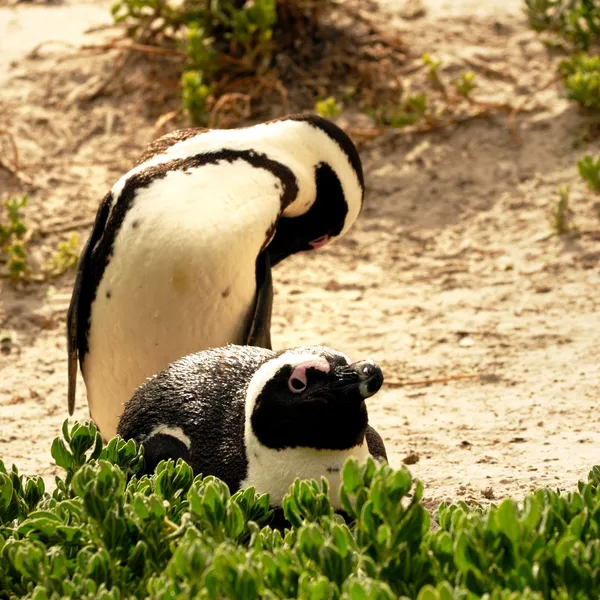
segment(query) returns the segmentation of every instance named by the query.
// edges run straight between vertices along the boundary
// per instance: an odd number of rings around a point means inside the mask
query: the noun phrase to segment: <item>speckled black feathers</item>
[[[209,474],[219,477],[233,490],[238,489],[247,472],[247,461],[243,447],[246,391],[251,378],[261,365],[276,354],[268,349],[230,345],[223,348],[213,349],[190,355],[174,362],[166,369],[144,384],[126,405],[117,432],[125,439],[133,438],[139,441],[145,441],[157,426],[181,429],[192,441],[187,460],[196,473]],[[152,463],[156,464],[162,458],[177,458],[169,452],[177,445],[174,441],[171,446],[165,446],[163,439],[151,440]],[[162,456],[159,446],[166,450]]]

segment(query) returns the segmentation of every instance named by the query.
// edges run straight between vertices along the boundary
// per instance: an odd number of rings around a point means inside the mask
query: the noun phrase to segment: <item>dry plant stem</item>
[[[25,284],[34,282],[38,283],[48,280],[45,276],[38,274],[28,274],[23,277],[15,279],[11,274],[4,272],[0,272],[0,279],[12,280],[16,283],[21,283]]]
[[[0,135],[4,135],[8,138],[13,154],[13,164],[10,164],[0,157],[0,168],[3,168],[21,182],[30,186],[39,187],[34,183],[33,179],[21,171],[19,154],[17,145],[13,135],[7,130],[1,127],[0,131]]]
[[[84,51],[93,50],[105,51],[108,50],[127,50],[149,54],[185,57],[186,53],[179,50],[157,46],[132,42],[128,43],[117,43],[121,40],[115,40],[104,44],[96,45],[83,45],[80,49]]]
[[[462,61],[475,69],[479,70],[488,75],[493,76],[497,78],[505,80],[516,81],[516,77],[507,71],[493,68],[483,62],[478,60],[471,57],[462,57]]]
[[[159,116],[155,122],[154,127],[154,137],[160,134],[166,124],[178,117],[182,113],[182,109],[178,109],[176,110],[167,112]]]
[[[209,127],[213,128],[218,125],[222,127],[226,127],[236,123],[243,119],[246,119],[250,117],[252,113],[251,106],[251,100],[249,95],[240,93],[231,93],[220,96],[210,113]],[[242,105],[241,113],[235,117],[218,121],[219,114],[224,112],[225,107],[230,104],[235,104],[240,100]]]
[[[132,55],[125,52],[126,51],[121,51],[121,52],[117,59],[113,68],[105,79],[91,91],[83,95],[83,100],[92,101],[104,93],[104,92],[110,85],[124,68]]]
[[[410,381],[394,380],[386,380],[385,384],[391,387],[418,386],[427,385],[465,379],[472,379],[479,378],[481,374],[460,374],[439,378]]]
[[[85,35],[101,31],[118,28],[122,26],[121,25],[116,23],[106,23],[108,24],[103,24],[90,27],[83,32]]]
[[[557,74],[559,75],[556,75],[539,89],[539,91],[542,91],[547,89],[557,83],[561,81],[563,77],[561,74]]]
[[[12,149],[13,155],[13,163],[12,168],[8,168],[14,175],[18,172],[20,168],[20,164],[18,148],[15,140],[13,135],[6,129],[0,127],[0,135],[4,135],[7,136]]]
[[[502,103],[485,101],[481,101],[467,96],[467,99],[472,105],[480,107],[485,111],[492,113],[496,111],[503,111],[507,112],[507,126],[510,134],[518,147],[522,146],[522,139],[517,126],[516,119],[516,115],[524,110],[523,106],[515,106],[509,103]]]
[[[53,44],[64,46],[71,48],[79,48],[74,44],[61,40],[45,40],[35,46],[28,54],[28,58],[35,58],[39,57],[39,51],[44,47],[48,45]]]
[[[38,230],[38,232],[41,236],[45,236],[70,231],[81,228],[86,228],[90,227],[94,224],[95,220],[93,219],[91,220],[87,219],[85,220],[75,220],[69,221],[62,223],[46,228]]]

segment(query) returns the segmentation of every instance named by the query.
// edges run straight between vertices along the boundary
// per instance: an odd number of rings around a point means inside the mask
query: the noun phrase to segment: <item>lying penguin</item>
[[[184,129],[165,136],[151,144],[136,166],[116,182],[99,207],[92,233],[81,255],[68,316],[68,413],[73,414],[78,357],[82,372],[91,416],[106,439],[113,437],[123,406],[139,385],[174,360],[192,352],[233,343],[271,348],[270,330],[272,301],[271,267],[296,252],[317,248],[347,232],[361,211],[364,192],[362,168],[357,150],[346,134],[333,123],[313,115],[295,115],[247,128],[227,130]]]
[[[371,361],[351,362],[345,354],[327,347],[304,346],[278,352],[251,346],[230,345],[189,355],[174,362],[139,388],[125,407],[116,432],[126,439],[134,439],[144,445],[147,472],[151,473],[160,460],[182,458],[191,466],[195,474],[212,475],[224,481],[233,493],[239,489],[254,486],[258,493],[269,493],[272,507],[279,507],[294,480],[326,477],[331,485],[330,495],[333,507],[340,509],[339,490],[341,468],[348,457],[364,458],[370,454],[377,460],[387,461],[387,455],[381,436],[369,425],[365,399],[375,394],[384,382],[381,369]]]

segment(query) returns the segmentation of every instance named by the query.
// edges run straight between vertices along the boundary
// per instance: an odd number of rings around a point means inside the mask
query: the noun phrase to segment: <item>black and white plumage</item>
[[[256,347],[230,345],[225,347],[207,350],[181,358],[141,386],[126,405],[118,426],[118,433],[125,439],[133,438],[144,445],[147,471],[152,472],[159,460],[184,458],[197,474],[213,475],[226,482],[232,492],[251,485],[260,493],[270,493],[271,506],[278,506],[294,480],[325,477],[330,481],[333,507],[340,508],[338,493],[341,467],[348,457],[364,458],[369,454],[378,460],[387,461],[386,451],[380,435],[369,425],[365,399],[376,393],[384,381],[379,367],[370,361],[351,362],[345,354],[323,346],[304,346],[278,352]]]
[[[360,157],[348,136],[333,123],[312,115],[293,115],[286,118],[246,128],[227,130],[180,130],[153,142],[135,167],[117,181],[99,207],[92,233],[81,255],[68,317],[69,391],[69,413],[74,407],[78,357],[82,372],[91,416],[106,439],[113,437],[123,406],[139,385],[174,360],[189,353],[233,343],[271,348],[270,329],[272,298],[271,267],[293,253],[319,247],[349,230],[362,208],[364,185]]]

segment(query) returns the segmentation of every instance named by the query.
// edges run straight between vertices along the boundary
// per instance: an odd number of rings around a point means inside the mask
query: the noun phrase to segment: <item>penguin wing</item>
[[[90,289],[90,279],[92,275],[90,271],[90,260],[93,249],[103,235],[109,214],[112,194],[108,193],[100,204],[91,234],[79,257],[75,282],[67,316],[68,383],[68,410],[70,415],[74,413],[78,356],[81,361],[87,341],[87,335],[90,307],[93,300],[89,293],[84,293]],[[82,318],[82,311],[88,318]]]
[[[163,433],[157,433],[144,440],[142,444],[144,448],[144,464],[145,462],[144,474],[151,475],[160,461],[172,459],[175,463],[180,458],[189,464],[190,460],[190,453],[188,448],[182,441],[171,435]]]
[[[270,256],[267,250],[263,250],[257,257],[256,266],[256,278],[257,290],[254,311],[247,337],[246,343],[251,346],[256,346],[268,349],[272,349],[270,332],[273,298],[273,292],[271,268]]]
[[[386,450],[382,439],[378,432],[368,424],[365,434],[368,449],[370,454],[377,460],[383,460],[388,463]]]

